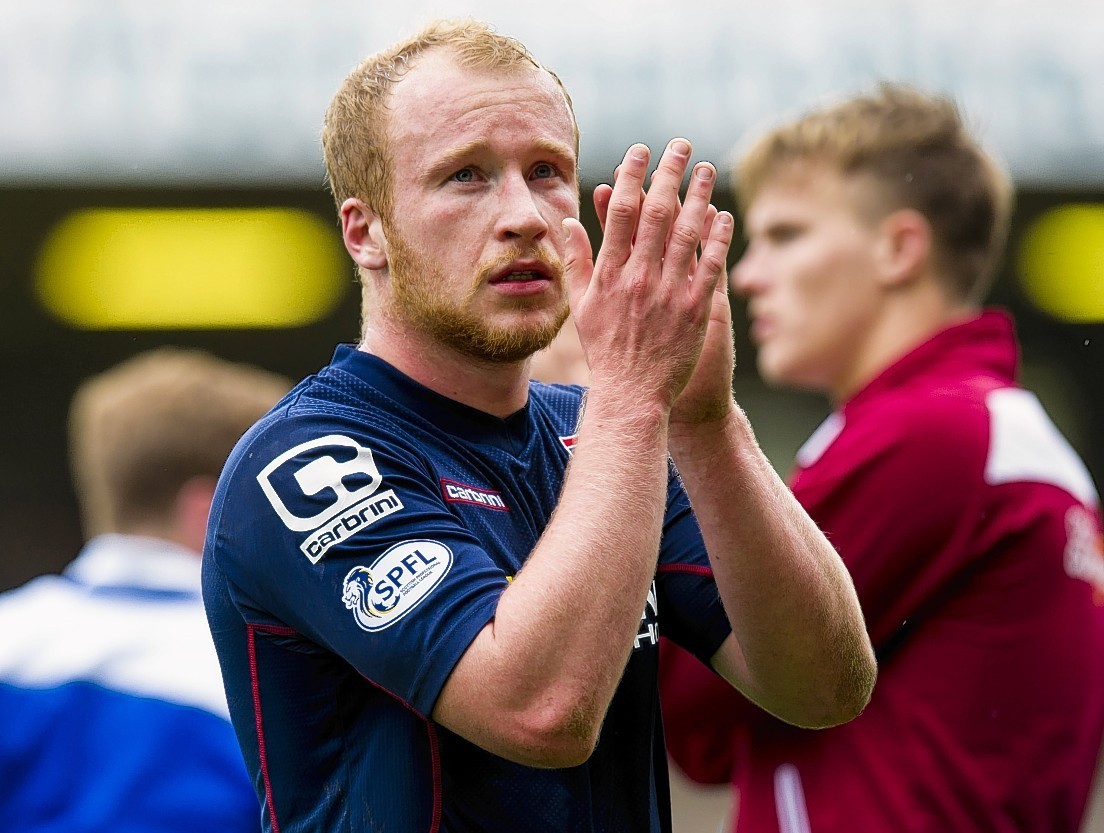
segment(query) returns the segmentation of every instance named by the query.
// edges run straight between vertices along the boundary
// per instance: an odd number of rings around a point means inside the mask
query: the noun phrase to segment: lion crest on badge
[[[372,574],[367,567],[356,566],[344,578],[342,599],[345,606],[353,612],[359,624],[365,626],[374,619],[384,616],[398,604],[400,597],[396,592],[388,601],[373,601],[371,592],[374,581]]]

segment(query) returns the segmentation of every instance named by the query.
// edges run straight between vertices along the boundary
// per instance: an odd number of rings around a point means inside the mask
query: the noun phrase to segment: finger
[[[719,210],[711,202],[707,207],[705,220],[702,227],[700,237],[703,244],[708,239],[712,223]],[[681,200],[676,205],[675,220],[677,220],[682,207]],[[692,261],[691,268],[693,269],[696,265],[696,258]],[[667,241],[669,244],[669,236]]]
[[[708,297],[719,290],[722,280],[727,275],[726,262],[728,253],[733,237],[735,223],[732,214],[720,210],[712,221],[709,239],[703,243],[703,249],[694,278],[691,284],[691,290],[694,294]]]
[[[711,202],[706,211],[706,216],[702,227],[699,246],[703,249],[710,236],[712,224],[719,211]],[[691,276],[696,273],[698,265],[698,254],[701,252],[696,252],[694,257],[691,259],[690,272]]]
[[[710,204],[709,200],[717,173],[710,163],[699,163],[693,170],[687,189],[686,201],[673,224],[664,259],[664,277],[670,280],[685,281],[692,273],[696,265],[695,261],[703,229]]]
[[[593,195],[594,199],[595,209],[599,220],[600,226],[604,232],[606,217],[608,209],[609,200],[612,194],[612,190],[611,186],[604,184],[597,186]],[[621,167],[619,164],[614,171],[614,181],[616,183]],[[639,197],[642,204],[646,192],[642,187]]]
[[[710,203],[707,209],[706,214],[701,233],[701,240],[703,245],[710,238],[711,228],[712,224],[718,213],[716,206]]]
[[[666,243],[674,219],[678,212],[679,191],[691,153],[691,146],[685,139],[675,138],[668,144],[652,177],[650,186],[639,211],[636,248],[644,257],[658,259],[663,257]]]
[[[650,153],[644,144],[636,144],[629,148],[622,162],[607,206],[603,239],[598,257],[606,257],[616,264],[623,264],[631,253],[640,211],[639,195],[646,173]]]
[[[564,238],[564,278],[568,296],[569,307],[574,311],[577,307],[578,303],[586,292],[593,272],[593,252],[587,232],[580,222],[573,218],[565,218],[563,222]]]
[[[709,204],[706,211],[706,215],[701,232],[700,238],[703,244],[708,238],[710,229],[712,222],[716,215],[718,210],[713,204]],[[681,201],[676,204],[676,209],[675,220],[677,220],[682,208]],[[691,260],[691,273],[696,266],[697,262],[696,257]],[[668,245],[670,241],[670,237],[668,237]]]
[[[595,188],[593,195],[594,206],[601,229],[604,233],[609,204],[613,192],[611,187],[606,184],[601,184]],[[641,189],[640,196],[640,201],[643,202],[645,192]]]
[[[593,193],[593,202],[600,228],[605,233],[606,221],[610,199],[612,198],[613,188],[609,185],[604,183],[597,186]]]

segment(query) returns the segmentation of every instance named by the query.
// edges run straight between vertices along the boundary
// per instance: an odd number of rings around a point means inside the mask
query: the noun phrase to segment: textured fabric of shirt
[[[229,720],[217,661],[200,596],[200,561],[198,555],[159,539],[106,534],[90,541],[62,575],[43,576],[0,596],[0,806],[0,829],[28,833],[190,833],[201,831],[241,833],[260,830],[260,810]]]
[[[602,729],[596,752],[584,765],[566,769],[533,769],[501,759],[435,724],[430,717],[441,687],[477,633],[493,618],[498,598],[536,544],[557,503],[578,419],[582,389],[532,383],[527,406],[503,420],[431,392],[378,358],[342,345],[330,366],[301,384],[238,444],[219,482],[205,549],[204,592],[234,720],[264,811],[267,831],[407,831],[567,833],[574,831],[658,831],[670,829],[666,763],[657,696],[658,635],[661,630],[702,657],[711,656],[729,632],[693,516],[676,478],[671,477],[660,564],[651,595],[643,600],[639,635]]]
[[[1010,319],[995,309],[942,332],[892,365],[830,417],[800,450],[791,484],[798,499],[835,545],[853,575],[879,661],[879,679],[866,712],[847,725],[817,732],[794,729],[772,719],[718,683],[692,659],[664,649],[663,694],[672,753],[691,776],[704,780],[730,779],[739,789],[739,833],[1072,833],[1078,829],[1104,728],[1104,576],[1099,499],[1087,471],[1033,396],[1016,385],[1017,348]]]

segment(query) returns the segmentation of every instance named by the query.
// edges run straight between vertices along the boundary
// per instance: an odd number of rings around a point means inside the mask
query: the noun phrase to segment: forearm
[[[672,425],[670,448],[701,529],[738,648],[736,667],[723,669],[749,697],[780,718],[804,726],[827,726],[850,719],[865,705],[874,681],[875,663],[853,584],[840,558],[762,454],[744,414],[735,405],[723,420],[709,423]]]
[[[491,752],[531,765],[568,766],[588,758],[628,659],[655,570],[666,504],[667,448],[672,407],[692,377],[702,350],[733,229],[732,216],[714,212],[708,237],[703,236],[716,171],[709,164],[696,165],[680,209],[679,192],[692,150],[685,140],[675,138],[664,152],[642,199],[650,152],[636,144],[626,154],[606,206],[602,249],[595,259],[584,227],[573,217],[563,220],[564,283],[594,381],[556,511],[523,568],[500,597],[494,621],[479,633],[444,685],[433,714],[438,721]]]
[[[451,728],[502,756],[533,764],[564,765],[590,752],[631,650],[654,573],[665,506],[667,415],[658,409],[645,414],[599,395],[591,395],[555,514],[521,570],[500,597],[494,621],[479,634],[448,682],[436,717]],[[472,737],[488,713],[495,714],[493,732]]]

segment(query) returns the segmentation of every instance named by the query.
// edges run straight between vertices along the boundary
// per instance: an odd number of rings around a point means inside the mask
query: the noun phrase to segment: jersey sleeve
[[[672,469],[668,492],[666,516],[657,571],[657,592],[661,625],[661,635],[682,646],[707,665],[731,630],[729,623],[721,602],[700,530],[680,481]]]
[[[491,620],[507,579],[468,530],[448,511],[427,461],[382,430],[368,431],[357,421],[315,417],[285,418],[255,438],[245,453],[237,455],[218,517],[212,516],[213,540],[208,540],[246,624],[292,629],[341,657],[367,679],[402,700],[422,716],[428,716],[451,670],[479,631]]]
[[[660,642],[659,676],[660,700],[668,753],[680,770],[692,780],[704,784],[728,783],[733,767],[734,733],[739,729],[742,719],[756,707],[711,668],[711,659],[732,630],[721,602],[701,534],[687,497],[677,478],[673,478],[669,497],[667,523],[658,571],[661,603],[666,603],[662,618],[664,639]]]

